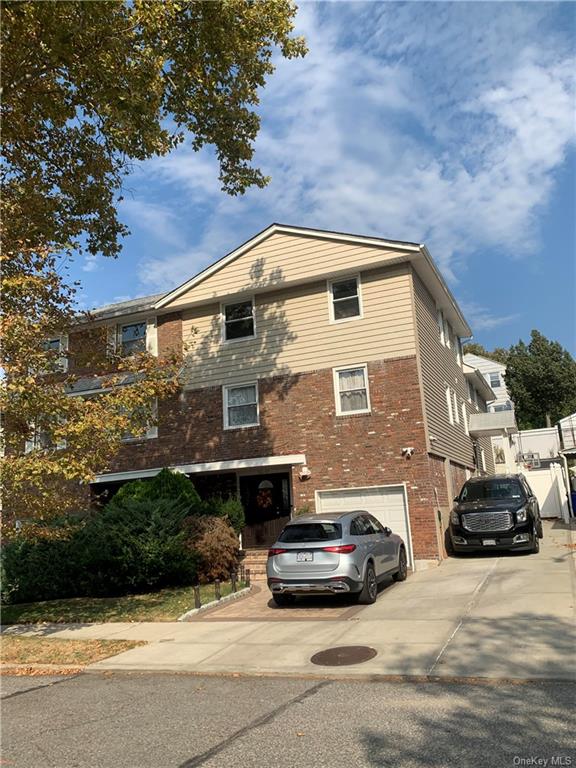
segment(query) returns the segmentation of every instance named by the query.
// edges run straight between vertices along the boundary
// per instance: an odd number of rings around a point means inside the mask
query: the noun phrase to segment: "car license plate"
[[[484,539],[482,543],[483,543],[484,546],[495,546],[496,544],[496,540],[492,539]]]
[[[313,552],[300,551],[302,552],[297,552],[296,557],[297,562],[308,562],[313,561],[314,557]]]

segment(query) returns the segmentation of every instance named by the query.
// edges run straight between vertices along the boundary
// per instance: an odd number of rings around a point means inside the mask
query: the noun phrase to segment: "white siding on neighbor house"
[[[488,409],[494,411],[497,406],[503,406],[511,403],[510,396],[505,384],[504,377],[506,366],[497,362],[481,356],[470,353],[464,354],[464,362],[469,365],[478,370],[484,377],[496,396],[496,400],[490,403]],[[491,385],[490,373],[499,373],[500,385],[495,387]]]
[[[448,347],[442,343],[438,321],[437,307],[433,298],[417,275],[413,272],[414,297],[418,334],[418,346],[423,388],[427,428],[431,453],[446,457],[467,467],[473,467],[473,443],[467,432],[462,416],[481,411],[481,407],[469,401],[469,391],[462,367],[459,363],[454,346]],[[494,472],[490,439],[483,438],[479,441],[486,454],[487,472]],[[478,403],[483,403],[478,397]],[[451,405],[452,417],[449,410]]]
[[[197,388],[245,381],[276,375],[285,375],[385,359],[415,355],[415,331],[411,299],[410,267],[403,264],[359,272],[363,312],[362,317],[333,324],[330,319],[330,295],[326,279],[255,296],[255,337],[226,343],[222,341],[221,303],[217,302],[183,310],[183,339],[191,345],[183,379],[186,388]]]
[[[291,284],[310,281],[346,271],[356,272],[403,259],[403,251],[322,239],[314,236],[291,235],[276,233],[216,271],[193,287],[170,302],[170,308],[176,310],[180,307],[194,303],[218,300],[230,295],[246,293],[257,293]]]

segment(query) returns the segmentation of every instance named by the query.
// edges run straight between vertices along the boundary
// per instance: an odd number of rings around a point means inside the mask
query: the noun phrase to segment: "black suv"
[[[458,497],[454,499],[455,504],[450,517],[450,542],[455,553],[492,549],[526,550],[535,553],[539,552],[539,540],[543,535],[539,506],[535,496],[523,475],[519,474],[472,477],[463,486]]]

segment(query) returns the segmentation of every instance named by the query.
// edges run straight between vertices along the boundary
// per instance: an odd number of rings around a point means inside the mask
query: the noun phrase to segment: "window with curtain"
[[[341,414],[346,414],[368,412],[369,408],[367,373],[366,366],[344,369],[336,370],[337,403],[337,412]]]
[[[238,303],[226,305],[224,308],[224,338],[226,341],[252,337],[255,336],[254,313],[254,308],[252,298]]]
[[[225,387],[225,428],[231,428],[259,425],[258,400],[257,386],[255,383],[246,385]]]
[[[494,372],[490,372],[489,374],[489,378],[490,386],[493,387],[499,387],[501,386],[500,375],[498,371]]]
[[[359,282],[357,277],[351,277],[331,283],[332,305],[332,314],[334,321],[352,319],[361,315],[360,302]]]

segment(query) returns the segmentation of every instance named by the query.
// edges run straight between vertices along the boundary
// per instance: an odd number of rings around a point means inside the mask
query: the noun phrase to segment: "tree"
[[[521,429],[533,429],[552,425],[565,416],[576,411],[576,360],[557,342],[550,341],[538,331],[532,330],[530,343],[527,345],[521,340],[510,348],[506,364],[505,382],[515,407],[518,424]]]
[[[468,353],[473,354],[490,359],[502,364],[506,365],[508,354],[508,350],[498,347],[491,351],[486,350],[483,345],[475,342],[464,344],[463,350],[464,354]]]
[[[141,434],[153,416],[153,399],[166,397],[178,387],[178,355],[159,361],[145,353],[124,359],[110,351],[100,360],[99,329],[94,331],[93,369],[105,374],[101,396],[91,399],[66,396],[78,377],[60,373],[58,352],[46,348],[45,341],[81,321],[89,328],[92,318],[75,313],[75,289],[67,275],[68,261],[81,252],[116,257],[126,230],[117,215],[123,181],[133,162],[164,154],[188,139],[195,150],[212,144],[218,157],[223,191],[232,194],[242,193],[251,185],[263,186],[268,180],[251,163],[260,120],[256,112],[260,89],[273,71],[272,55],[276,46],[287,59],[306,53],[302,39],[291,36],[296,8],[289,0],[223,0],[217,3],[189,1],[110,0],[106,2],[3,2],[1,35],[3,76],[2,243],[2,366],[1,403],[6,457],[2,476],[4,508],[9,522],[23,516],[44,523],[79,507],[78,480],[86,484],[111,461],[124,433]],[[27,454],[22,448],[35,434],[44,436]]]

